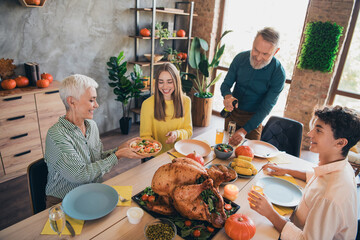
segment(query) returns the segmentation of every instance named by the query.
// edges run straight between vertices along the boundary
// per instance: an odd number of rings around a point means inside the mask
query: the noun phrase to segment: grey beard
[[[255,69],[257,70],[260,69],[264,68],[266,66],[271,62],[272,58],[271,58],[267,61],[262,63],[258,66],[255,66],[255,64],[252,56],[250,53],[250,58],[249,56],[251,66]]]

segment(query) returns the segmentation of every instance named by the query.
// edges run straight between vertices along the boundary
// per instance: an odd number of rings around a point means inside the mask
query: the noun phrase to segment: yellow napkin
[[[129,199],[129,201],[123,202],[119,201],[121,200],[119,199],[117,206],[131,206],[132,188],[132,186],[112,186],[118,193],[120,195],[124,198],[127,199]]]
[[[286,154],[280,154],[274,157],[269,159],[269,160],[271,163],[282,164],[290,163],[290,161],[286,158]]]
[[[184,157],[185,156],[175,151],[174,152],[171,152],[172,155],[168,154],[171,160],[175,158],[174,156],[176,156],[176,157]],[[173,157],[172,155],[174,155]]]
[[[84,223],[84,220],[78,220],[70,217],[66,215],[66,218],[72,226],[74,230],[76,235],[77,235],[81,234]],[[46,221],[45,225],[41,233],[43,235],[57,235],[57,233],[51,229],[49,221]],[[62,235],[71,235],[69,231],[65,225],[64,231],[63,229]]]
[[[293,210],[292,208],[279,206],[273,204],[274,209],[281,215],[283,216],[286,215],[290,214],[294,211]]]
[[[291,214],[293,212],[293,208],[278,206],[273,204],[274,209],[281,215],[283,216],[289,214]],[[283,179],[292,183],[296,185],[298,185],[295,179],[291,176],[285,175],[287,176],[273,176],[275,177]]]

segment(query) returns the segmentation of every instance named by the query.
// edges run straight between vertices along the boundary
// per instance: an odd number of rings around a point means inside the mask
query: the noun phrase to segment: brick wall
[[[322,73],[318,71],[302,70],[295,68],[292,77],[292,82],[290,88],[285,110],[285,117],[291,118],[304,123],[303,145],[303,149],[308,149],[309,145],[309,138],[305,135],[309,130],[309,123],[311,119],[314,108],[323,106],[326,102],[329,93],[329,89],[337,68],[339,58],[338,56],[333,73]],[[326,22],[326,21],[335,22],[344,27],[343,35],[340,39],[339,51],[338,54],[341,54],[344,41],[344,36],[346,35],[354,2],[353,0],[346,1],[336,0],[310,0],[307,14],[305,22],[321,21]],[[300,45],[301,46],[303,42],[303,37]]]

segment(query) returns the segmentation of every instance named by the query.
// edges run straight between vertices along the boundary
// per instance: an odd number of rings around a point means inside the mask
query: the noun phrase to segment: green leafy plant
[[[160,46],[163,46],[164,44],[164,39],[168,40],[170,33],[168,29],[163,27],[164,26],[160,23],[156,23],[155,26],[156,31],[155,32],[155,36],[160,38],[159,39]]]
[[[298,68],[303,69],[317,70],[323,72],[332,72],[338,50],[339,44],[339,40],[342,35],[343,27],[331,22],[322,22],[309,22],[306,27],[305,32],[305,38],[299,58]]]
[[[180,53],[177,50],[173,49],[170,47],[169,47],[164,50],[164,51],[166,59],[176,66],[176,68],[180,71],[181,66],[182,62],[181,58],[180,60],[177,54]]]
[[[196,77],[194,80],[194,88],[197,93],[196,96],[203,98],[208,98],[212,97],[212,93],[208,92],[209,88],[217,82],[221,78],[221,73],[212,80],[209,80],[212,76],[213,69],[217,67],[224,52],[225,44],[221,45],[220,44],[221,39],[226,35],[233,31],[229,30],[224,32],[220,38],[216,46],[215,52],[213,58],[210,62],[206,55],[206,51],[208,51],[208,43],[203,39],[196,37],[192,41],[190,50],[189,55],[189,64],[192,68],[196,70]]]
[[[112,56],[107,63],[109,75],[110,82],[108,83],[110,87],[114,88],[113,91],[116,96],[117,96],[115,100],[122,103],[123,113],[123,118],[128,118],[130,114],[130,109],[131,103],[133,99],[140,96],[140,90],[144,87],[141,81],[142,73],[141,67],[135,63],[133,70],[135,71],[130,73],[130,76],[126,76],[127,68],[127,61],[123,61],[125,57],[124,56],[124,51],[121,51],[118,56],[119,57]]]

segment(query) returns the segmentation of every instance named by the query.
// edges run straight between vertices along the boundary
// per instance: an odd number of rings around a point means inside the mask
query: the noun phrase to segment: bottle
[[[229,112],[224,106],[224,108],[220,113],[221,116],[225,118],[229,117],[231,114],[230,110]],[[234,107],[235,109],[235,107],[238,102],[239,101],[235,99],[232,103],[232,104]]]

